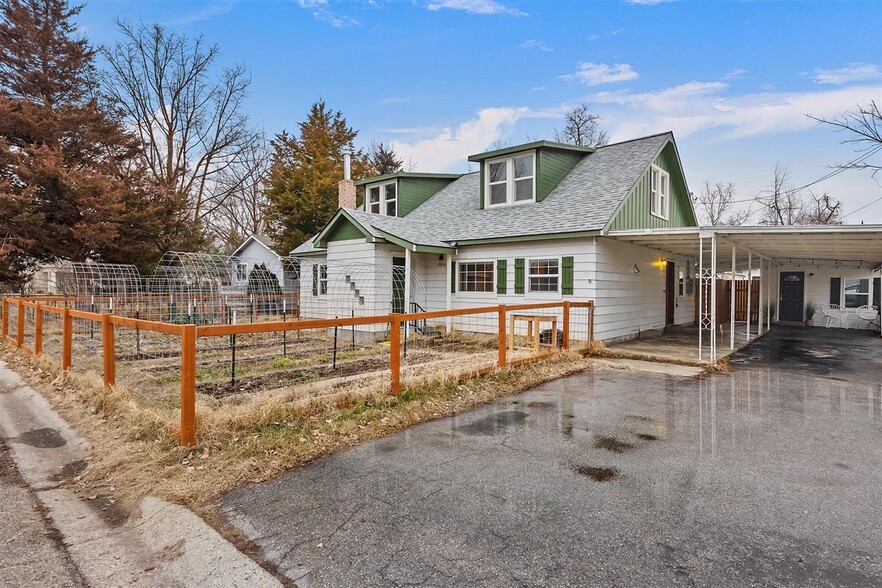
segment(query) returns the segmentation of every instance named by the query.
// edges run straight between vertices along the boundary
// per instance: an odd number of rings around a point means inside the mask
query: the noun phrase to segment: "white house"
[[[234,285],[243,287],[247,284],[249,275],[255,266],[262,264],[277,277],[280,286],[285,287],[285,274],[281,256],[273,250],[273,243],[269,237],[257,235],[251,235],[229,256],[232,264],[233,280]]]

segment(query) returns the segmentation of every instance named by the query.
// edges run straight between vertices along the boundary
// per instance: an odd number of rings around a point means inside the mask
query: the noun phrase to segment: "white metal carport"
[[[721,271],[746,271],[748,276],[756,269],[760,270],[760,308],[758,334],[766,333],[772,321],[771,310],[772,302],[777,303],[780,294],[778,282],[771,277],[786,263],[802,260],[809,262],[855,263],[869,271],[882,265],[882,225],[822,225],[818,226],[751,226],[729,227],[689,227],[665,229],[647,229],[610,232],[605,236],[676,255],[696,258],[694,274],[698,283],[697,302],[698,306],[699,360],[703,359],[703,338],[707,332],[715,333],[717,329],[716,302],[716,282]],[[729,337],[730,350],[735,348],[735,289],[732,288]],[[709,353],[711,362],[717,359],[717,337],[711,335]],[[750,316],[748,311],[746,330],[748,340],[751,332]],[[750,289],[748,289],[748,308],[750,308]],[[772,289],[776,292],[772,299]]]

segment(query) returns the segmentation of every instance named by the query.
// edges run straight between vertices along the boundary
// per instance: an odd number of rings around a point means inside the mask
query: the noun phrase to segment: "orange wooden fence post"
[[[37,355],[41,355],[42,351],[43,337],[43,307],[38,304],[35,311],[35,331],[34,354]]]
[[[400,393],[400,357],[401,329],[401,316],[393,312],[391,321],[390,340],[390,360],[391,382],[391,394],[397,397]]]
[[[562,346],[564,350],[568,350],[570,346],[569,344],[570,334],[570,315],[571,305],[570,301],[564,301],[563,306],[563,321],[562,334],[563,344]]]
[[[115,385],[115,358],[114,335],[114,327],[111,321],[111,315],[106,313],[101,315],[102,325],[102,344],[103,350],[104,384],[106,387]]]
[[[196,428],[195,391],[196,377],[196,325],[184,325],[181,334],[181,418],[180,433],[180,445],[188,446],[195,444]]]
[[[593,343],[594,335],[594,327],[595,311],[595,307],[592,301],[588,308],[589,312],[588,325],[588,339],[589,345]]]
[[[507,346],[506,335],[506,306],[500,304],[498,314],[498,367],[505,367],[507,363],[506,350]]]
[[[70,315],[70,309],[66,307],[64,310],[62,317],[62,361],[61,366],[63,370],[69,370],[71,365],[72,328],[72,319]]]
[[[25,324],[24,307],[24,302],[22,298],[18,298],[17,308],[18,313],[17,318],[17,327],[16,344],[19,348],[23,345],[24,339]]]
[[[0,301],[0,314],[2,314],[2,335],[4,342],[8,334],[8,313],[7,298],[3,297]]]

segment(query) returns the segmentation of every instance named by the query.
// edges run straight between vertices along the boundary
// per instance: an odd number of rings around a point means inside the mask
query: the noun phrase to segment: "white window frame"
[[[841,281],[842,285],[841,305],[843,309],[854,309],[862,306],[871,304],[872,296],[873,278],[857,277],[858,278],[850,277],[851,278],[843,277]],[[864,302],[855,306],[848,306],[846,298],[847,281],[857,282],[860,286],[860,281],[868,280],[868,287],[866,293],[861,292],[853,294],[847,294],[852,296],[864,296],[865,298]]]
[[[524,204],[536,201],[536,190],[537,190],[536,179],[537,151],[533,150],[486,160],[484,163],[485,176],[484,187],[484,194],[485,208],[514,205],[519,204]],[[528,177],[532,183],[532,197],[528,200],[515,200],[516,189],[516,179],[514,176],[514,160],[527,156],[532,156],[532,171],[530,176],[526,176],[517,180],[526,180]],[[490,164],[506,162],[506,198],[505,202],[497,203],[491,203],[491,187]],[[503,183],[501,182],[495,182],[494,185]]]
[[[328,291],[328,263],[318,263],[318,286],[317,291],[319,296],[323,296],[327,295]]]
[[[492,259],[468,259],[466,260],[457,260],[456,265],[456,293],[464,295],[491,296],[495,296],[497,288],[497,269],[496,260]],[[463,266],[470,264],[490,264],[492,267],[492,283],[489,291],[470,291],[461,289]]]
[[[562,290],[562,258],[558,256],[538,256],[525,259],[525,295],[547,295],[560,294]],[[553,276],[555,274],[531,274],[531,261],[546,261],[550,260],[556,260],[557,264],[557,289],[553,291],[545,290],[533,290],[532,287],[531,277],[537,277],[537,278]]]
[[[669,220],[670,212],[670,174],[661,168],[653,164],[650,169],[650,214],[664,220]],[[654,183],[652,179],[657,175],[660,183]],[[664,191],[660,189],[663,185]]]
[[[365,196],[365,211],[370,213],[377,214],[384,216],[388,216],[387,209],[389,203],[394,201],[396,212],[395,216],[398,216],[398,197],[399,193],[396,179],[391,181],[381,182],[366,185]],[[375,188],[379,190],[379,201],[377,204],[380,212],[373,212],[371,199],[371,190]],[[390,200],[386,199],[386,186],[394,185],[395,191],[395,198]]]

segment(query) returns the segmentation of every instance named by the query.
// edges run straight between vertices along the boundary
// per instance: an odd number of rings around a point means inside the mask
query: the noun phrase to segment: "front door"
[[[665,289],[666,297],[666,325],[670,325],[674,323],[675,319],[675,300],[677,285],[677,276],[674,261],[667,261],[666,268],[666,285]]]
[[[392,260],[392,313],[405,313],[405,258],[394,257]]]
[[[801,322],[803,319],[804,297],[804,272],[780,272],[780,301],[779,316],[781,321],[792,321]]]

